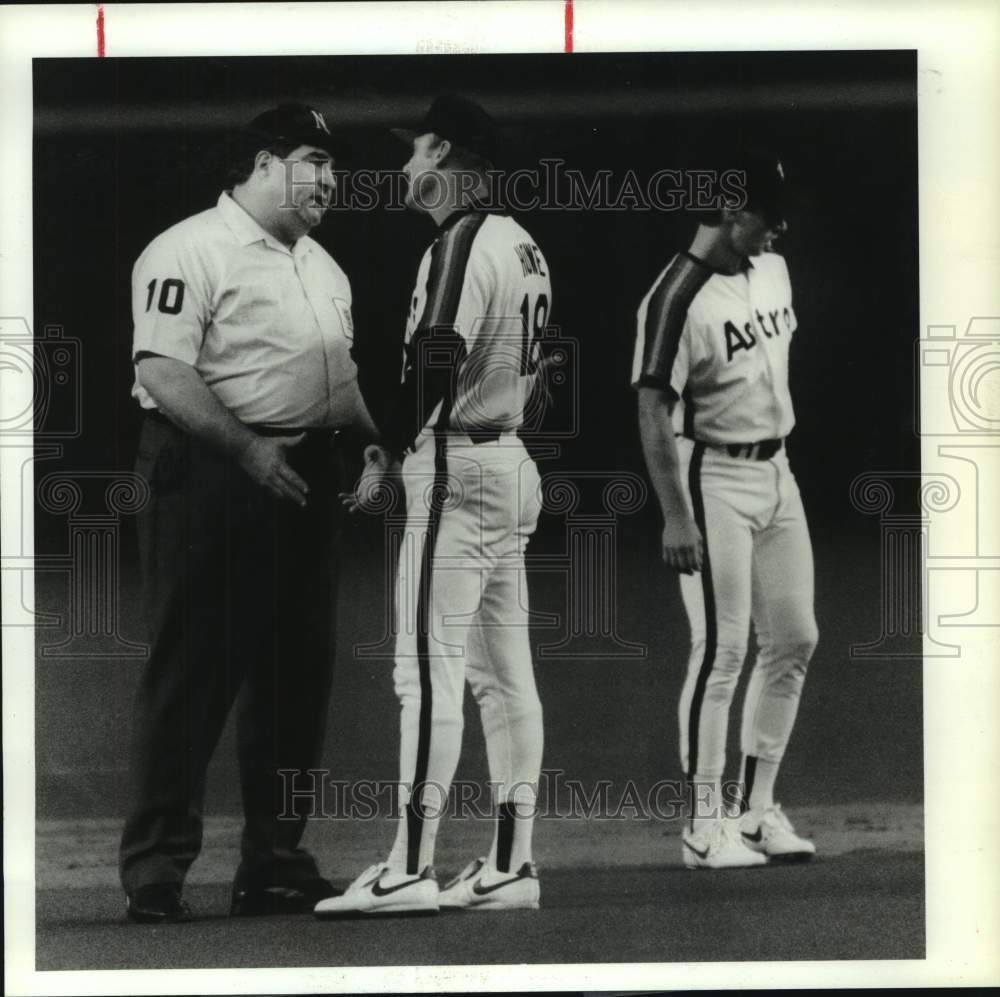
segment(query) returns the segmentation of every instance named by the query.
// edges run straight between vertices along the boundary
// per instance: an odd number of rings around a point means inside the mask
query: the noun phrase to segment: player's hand
[[[294,437],[256,437],[241,454],[239,460],[240,465],[255,482],[269,491],[276,497],[294,502],[301,507],[305,507],[309,489],[307,484],[291,467],[286,460],[286,451],[299,444],[304,438],[304,433]]]
[[[534,379],[531,389],[532,393],[528,404],[524,407],[528,408],[540,405],[542,411],[549,411],[554,404],[554,397],[551,385],[552,381],[549,374],[549,369],[557,364],[552,356],[545,355],[540,358],[533,371]],[[541,398],[540,402],[536,399]]]
[[[364,452],[365,466],[353,492],[340,493],[341,504],[348,513],[353,514],[359,511],[374,512],[384,507],[382,489],[389,487],[387,479],[390,473],[391,459],[389,453],[376,445],[369,445]]]
[[[687,575],[701,570],[704,556],[704,545],[702,536],[693,519],[688,516],[667,519],[662,534],[662,554],[664,562],[672,568]]]

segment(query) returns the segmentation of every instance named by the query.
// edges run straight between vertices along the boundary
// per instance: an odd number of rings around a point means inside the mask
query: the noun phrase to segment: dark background
[[[504,129],[504,168],[537,168],[541,158],[560,158],[589,178],[600,168],[646,178],[660,169],[701,168],[700,148],[729,137],[777,148],[799,195],[779,250],[788,258],[799,325],[792,348],[792,389],[798,420],[789,448],[816,542],[820,662],[837,665],[808,683],[799,729],[825,731],[816,758],[843,753],[835,778],[843,793],[910,798],[920,795],[920,675],[917,663],[851,662],[846,645],[879,635],[879,525],[851,507],[848,485],[860,472],[917,469],[913,359],[918,330],[916,54],[908,51],[858,52],[59,60],[35,60],[35,329],[56,325],[80,342],[81,433],[63,441],[63,457],[38,462],[36,473],[129,469],[138,433],[139,413],[132,400],[130,273],[135,259],[152,238],[173,223],[215,204],[225,171],[220,138],[269,106],[292,98],[312,103],[353,142],[355,168],[399,170],[409,154],[386,129],[416,122],[436,94],[455,90],[481,100]],[[582,424],[544,471],[643,471],[629,381],[637,305],[672,253],[688,244],[696,223],[680,211],[536,211],[517,216],[547,254],[553,285],[552,322],[580,346],[573,385],[557,394],[556,422],[579,397]],[[593,767],[612,775],[673,770],[673,707],[685,657],[686,628],[675,585],[657,562],[658,517],[651,501],[624,526],[619,564],[622,633],[650,647],[643,662],[539,663],[540,689],[550,720],[570,693],[575,719],[550,722],[547,765]],[[138,662],[47,662],[38,666],[39,812],[119,811],[119,777]],[[376,417],[396,376],[407,303],[419,258],[435,232],[427,217],[378,210],[334,213],[315,234],[352,279],[357,354],[366,391]],[[377,776],[391,777],[394,762],[393,701],[387,666],[350,662],[351,640],[380,637],[385,568],[371,558],[381,527],[365,523],[349,528],[345,556],[352,583],[341,612],[342,701],[376,702],[389,721]],[[131,522],[123,520],[121,624],[130,640],[140,640]],[[332,751],[361,774],[366,713],[353,705],[335,724]],[[35,547],[41,554],[65,552],[66,519],[38,510]],[[63,582],[39,574],[39,607],[66,611]],[[535,547],[558,543],[565,525],[559,515],[545,514]],[[808,796],[824,798],[823,771],[798,763],[812,772]],[[549,589],[534,576],[531,598],[544,609]],[[871,774],[870,758],[878,757],[884,775]]]
[[[128,395],[132,379],[129,287],[132,264],[149,241],[174,222],[214,204],[224,175],[219,136],[282,99],[308,99],[353,141],[352,167],[398,171],[409,154],[386,128],[416,121],[436,93],[453,90],[479,97],[504,127],[504,168],[537,168],[541,158],[560,158],[589,178],[600,169],[612,170],[618,185],[631,168],[642,180],[658,170],[704,167],[701,146],[723,136],[777,147],[801,196],[779,249],[788,259],[800,328],[793,349],[792,383],[798,421],[791,449],[809,514],[842,523],[852,518],[848,482],[864,469],[915,468],[913,343],[918,329],[915,54],[908,51],[738,54],[419,57],[36,60],[35,224],[36,328],[55,323],[82,341],[84,434],[66,450],[75,467],[128,467],[140,421]],[[565,447],[570,466],[641,467],[629,377],[637,305],[673,251],[688,244],[695,222],[682,211],[533,211],[519,217],[545,251],[553,276],[552,322],[581,344],[579,372],[583,417],[578,444]],[[336,212],[314,234],[344,267],[352,282],[358,355],[372,408],[377,412],[392,381],[416,266],[434,231],[427,217],[379,209]]]

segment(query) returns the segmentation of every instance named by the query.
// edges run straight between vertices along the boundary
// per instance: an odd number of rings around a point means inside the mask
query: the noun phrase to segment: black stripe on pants
[[[515,822],[517,818],[516,807],[512,800],[500,804],[498,813],[497,842],[497,852],[496,861],[498,872],[509,873],[515,827]]]
[[[741,788],[740,814],[745,813],[750,809],[750,799],[754,784],[757,760],[757,756],[747,755],[745,759],[744,772],[744,783]]]
[[[435,475],[431,492],[429,514],[421,560],[417,609],[417,651],[421,697],[419,714],[417,751],[413,784],[406,810],[407,830],[407,873],[419,874],[419,853],[423,827],[424,810],[421,798],[427,775],[432,728],[432,687],[429,648],[428,644],[433,571],[433,559],[443,506],[448,487],[446,444],[446,434],[442,428],[436,428],[434,436],[435,454]]]
[[[688,729],[688,767],[687,778],[690,786],[697,772],[700,717],[707,682],[715,663],[717,648],[717,624],[714,591],[712,583],[708,537],[701,481],[701,473],[705,447],[704,443],[696,441],[689,468],[689,490],[691,495],[694,518],[703,539],[703,560],[701,574],[705,621],[705,647],[690,706]],[[694,814],[694,794],[692,790],[691,809],[689,813]]]

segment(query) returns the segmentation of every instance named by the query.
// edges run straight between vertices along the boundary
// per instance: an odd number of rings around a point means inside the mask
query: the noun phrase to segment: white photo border
[[[6,990],[10,994],[378,991],[725,988],[820,986],[984,985],[1000,979],[997,882],[1000,811],[992,786],[1000,761],[995,705],[1000,699],[997,628],[969,626],[958,659],[927,659],[924,665],[927,955],[923,961],[660,964],[268,970],[36,972],[34,966],[34,646],[31,628],[3,629],[4,874]],[[912,0],[842,3],[642,2],[635,0],[578,0],[573,6],[573,48],[579,52],[915,49],[918,53],[920,293],[921,338],[932,328],[966,329],[971,318],[1000,316],[1000,256],[994,219],[1000,218],[999,63],[993,43],[1000,34],[1000,8],[986,1],[929,5]],[[512,3],[340,3],[103,5],[104,42],[107,56],[413,54],[443,42],[474,53],[563,52],[566,41],[566,4],[560,0]],[[97,4],[5,6],[0,11],[0,113],[3,141],[0,145],[0,316],[32,316],[32,58],[97,56]],[[32,537],[31,481],[10,493],[21,472],[2,447],[3,542]],[[966,547],[968,518],[943,517],[934,538],[940,552],[973,560],[984,552]],[[947,398],[922,393],[924,426],[948,421]],[[921,443],[924,474],[941,469],[941,436],[926,435]],[[948,597],[931,585],[932,623]],[[986,481],[980,466],[979,495],[1000,484]],[[17,598],[4,572],[4,603]]]

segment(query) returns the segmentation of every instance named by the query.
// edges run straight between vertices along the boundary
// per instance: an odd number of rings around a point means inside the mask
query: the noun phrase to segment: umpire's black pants
[[[159,415],[145,416],[135,469],[151,483],[151,500],[137,519],[145,607],[151,652],[137,693],[132,764],[133,798],[120,847],[120,876],[126,892],[151,883],[182,883],[201,846],[206,767],[238,693],[238,753],[245,821],[238,886],[292,885],[318,875],[314,860],[299,847],[309,803],[301,800],[285,814],[282,769],[304,771],[318,764],[329,698],[336,589],[337,476],[330,432],[315,431],[288,453],[288,461],[310,486],[307,508],[273,498],[235,465],[192,439]]]

